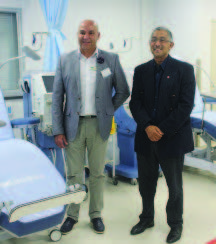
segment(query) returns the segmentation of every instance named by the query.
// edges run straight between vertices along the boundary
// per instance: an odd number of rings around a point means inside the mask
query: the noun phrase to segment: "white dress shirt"
[[[80,114],[81,116],[92,115],[96,115],[95,97],[96,87],[96,61],[98,54],[98,48],[91,57],[87,58],[79,51],[80,57],[80,72],[81,92],[81,107]]]

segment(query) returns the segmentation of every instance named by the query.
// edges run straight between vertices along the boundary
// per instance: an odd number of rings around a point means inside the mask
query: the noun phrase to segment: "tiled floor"
[[[129,233],[132,226],[137,223],[139,214],[141,209],[141,202],[137,186],[134,186],[125,181],[120,181],[117,186],[112,185],[110,179],[106,179],[105,192],[105,204],[103,214],[104,221],[107,229],[103,235],[99,235],[93,232],[89,224],[88,211],[88,200],[82,204],[79,222],[75,227],[71,233],[63,237],[58,243],[71,244],[102,244],[139,244],[160,244],[165,243],[166,237],[169,231],[169,227],[166,223],[166,219],[165,208],[168,195],[165,179],[160,177],[158,184],[155,205],[156,210],[155,223],[155,227],[150,229],[139,235],[133,237]],[[182,239],[176,243],[183,244],[204,244],[216,237],[216,179],[186,171],[183,173],[184,179],[184,227]],[[40,244],[49,243],[48,232],[44,231],[24,238],[17,239],[13,239],[1,242],[3,244]]]

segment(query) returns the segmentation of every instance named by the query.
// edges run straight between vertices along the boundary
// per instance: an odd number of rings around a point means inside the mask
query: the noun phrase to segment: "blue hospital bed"
[[[7,112],[3,96],[0,89],[0,164],[1,168],[0,173],[0,241],[14,237],[21,237],[41,231],[51,229],[50,236],[51,240],[58,241],[61,237],[61,232],[55,227],[62,223],[64,217],[67,203],[80,203],[84,200],[86,193],[84,188],[79,185],[71,186],[67,186],[64,179],[56,169],[49,159],[38,147],[27,141],[14,138],[12,129]]]

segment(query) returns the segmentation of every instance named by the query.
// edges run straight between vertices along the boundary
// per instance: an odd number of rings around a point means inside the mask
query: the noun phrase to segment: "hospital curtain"
[[[64,51],[63,42],[66,38],[62,32],[61,31],[62,25],[63,25],[67,10],[68,4],[68,0],[39,0],[42,9],[48,28],[48,33],[49,33],[47,37],[44,58],[44,63],[43,67],[44,71],[55,71],[58,58]]]

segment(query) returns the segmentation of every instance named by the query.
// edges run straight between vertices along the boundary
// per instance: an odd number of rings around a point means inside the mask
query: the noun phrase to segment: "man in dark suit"
[[[158,177],[158,168],[160,164],[168,186],[169,192],[169,197],[166,208],[167,216],[167,222],[171,229],[167,237],[167,243],[173,243],[181,238],[183,222],[183,191],[182,174],[184,159],[184,154],[193,150],[194,146],[191,126],[190,121],[190,114],[194,106],[195,80],[194,71],[192,65],[172,58],[169,54],[174,45],[173,41],[172,34],[167,28],[161,27],[157,27],[152,33],[150,41],[150,46],[154,59],[135,68],[132,93],[130,104],[130,110],[137,124],[135,140],[135,150],[137,154],[138,163],[139,189],[142,199],[143,207],[139,223],[132,228],[131,232],[132,236],[141,233],[146,229],[154,226],[154,200]]]

